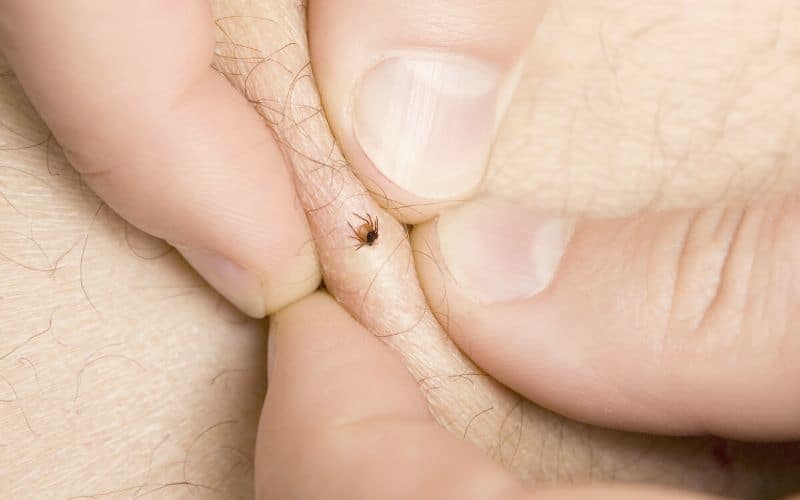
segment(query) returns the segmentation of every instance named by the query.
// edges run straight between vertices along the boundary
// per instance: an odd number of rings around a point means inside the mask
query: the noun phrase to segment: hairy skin
[[[264,323],[246,320],[195,275],[172,248],[126,224],[95,197],[68,164],[2,62],[0,68],[0,217],[0,489],[4,498],[251,498],[253,448],[259,411],[266,387]]]
[[[754,202],[797,193],[800,177],[796,164],[799,147],[796,118],[800,105],[800,65],[798,60],[800,9],[796,3],[779,0],[760,2],[631,2],[627,0],[584,2],[555,1],[529,56],[530,63],[507,117],[505,130],[496,144],[486,181],[486,191],[536,207],[585,216],[627,216],[654,210],[703,207],[719,202]]]
[[[12,77],[0,68],[0,207],[0,430],[0,484],[9,485],[12,498],[132,498],[250,498],[252,485],[250,454],[264,389],[264,346],[259,323],[244,320],[207,289],[167,247],[126,226],[91,194],[70,169],[25,101]],[[433,412],[444,425],[477,445],[524,478],[536,482],[645,481],[743,497],[766,497],[797,489],[799,459],[796,445],[748,445],[709,438],[663,438],[609,431],[575,423],[521,400],[485,377],[456,350],[429,313],[417,285],[405,230],[375,205],[348,172],[328,130],[313,85],[303,33],[304,12],[294,2],[217,2],[218,36],[216,67],[247,95],[276,130],[296,171],[329,288],[349,310],[402,356],[427,395]],[[613,207],[596,197],[568,192],[558,177],[546,178],[554,183],[538,203],[594,212],[630,213],[648,204],[648,198]],[[511,145],[530,146],[515,131],[515,114],[541,109],[542,104],[523,91],[515,103],[492,165],[513,170]],[[380,244],[355,253],[345,215],[353,213],[377,215],[381,222]],[[543,46],[568,40],[559,30],[572,2],[558,2],[543,28]],[[579,25],[589,40],[604,16],[600,14]],[[576,146],[557,132],[550,132],[568,154]],[[270,19],[290,19],[290,32]],[[507,192],[500,181],[491,182],[491,189]],[[523,153],[535,159],[535,146]]]

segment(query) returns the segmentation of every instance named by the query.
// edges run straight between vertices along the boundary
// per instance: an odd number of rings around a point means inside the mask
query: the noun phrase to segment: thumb
[[[510,500],[557,500],[577,498],[592,500],[646,500],[700,499],[705,497],[638,487],[526,488],[498,465],[480,454],[478,449],[450,434],[430,417],[418,387],[397,356],[371,335],[329,296],[319,291],[279,311],[271,319],[268,356],[269,386],[259,425],[255,464],[255,486],[257,499],[303,499],[356,500],[380,498],[385,500],[413,498],[423,500],[444,498]]]
[[[110,207],[139,229],[172,243],[210,284],[248,315],[260,318],[315,290],[319,283],[319,271],[305,216],[297,204],[293,181],[276,141],[249,103],[209,66],[214,46],[213,21],[207,2],[190,1],[176,2],[32,2],[24,0],[0,0],[0,47],[30,99],[83,179]]]
[[[479,188],[497,127],[516,84],[522,54],[532,38],[547,1],[500,0],[492,2],[410,0],[405,2],[362,0],[328,0],[310,3],[309,12],[309,36],[313,67],[329,121],[351,166],[365,184],[382,198],[397,217],[407,222],[417,222],[440,210],[443,202],[464,199]]]

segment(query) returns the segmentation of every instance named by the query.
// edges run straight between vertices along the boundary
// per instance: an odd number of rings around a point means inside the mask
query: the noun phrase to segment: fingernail
[[[567,218],[544,216],[510,203],[494,201],[477,201],[462,206],[441,216],[437,223],[441,251],[448,270],[457,284],[482,303],[489,304],[530,298],[545,290],[553,280],[574,228],[573,222]]]
[[[365,154],[386,178],[401,188],[415,195],[432,199],[446,199],[465,195],[477,188],[484,174],[497,120],[498,96],[502,74],[486,64],[450,56],[407,55],[384,60],[367,72],[357,89],[354,105],[355,134]]]
[[[259,318],[265,315],[266,311],[262,281],[256,275],[230,260],[216,253],[201,249],[196,249],[175,246],[198,273],[214,288],[235,306],[247,315]]]

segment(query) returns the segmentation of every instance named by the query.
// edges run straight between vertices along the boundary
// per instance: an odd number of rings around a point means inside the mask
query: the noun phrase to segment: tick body
[[[353,226],[353,223],[347,222],[353,233],[351,237],[357,241],[356,251],[360,249],[364,246],[373,246],[377,241],[379,237],[379,222],[376,216],[374,219],[370,214],[366,214],[366,217],[354,213],[353,215],[359,219],[362,223],[357,227]]]

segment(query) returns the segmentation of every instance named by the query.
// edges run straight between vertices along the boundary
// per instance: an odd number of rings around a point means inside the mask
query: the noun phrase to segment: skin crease
[[[59,313],[55,331],[73,341],[70,362],[60,373],[47,359],[61,354],[45,335],[3,360],[2,373],[18,389],[19,404],[2,404],[2,421],[19,432],[0,451],[0,470],[9,471],[0,480],[15,492],[31,494],[24,459],[44,463],[50,449],[80,442],[95,446],[89,453],[72,447],[70,466],[61,468],[33,495],[47,498],[104,492],[150,481],[150,487],[183,480],[181,462],[188,449],[192,456],[189,479],[206,484],[222,481],[222,472],[233,467],[237,475],[217,492],[174,485],[169,497],[249,498],[247,464],[236,467],[239,456],[229,449],[232,443],[249,450],[260,397],[241,395],[259,387],[263,349],[256,325],[228,313],[173,256],[144,262],[125,247],[124,226],[115,216],[103,213],[81,265],[80,247],[63,259],[64,270],[56,272],[59,294],[53,294],[53,282],[43,273],[3,261],[2,311],[14,311],[13,337],[9,350],[47,326],[41,313],[43,299]],[[404,231],[375,207],[336,161],[338,168],[313,169],[322,160],[329,165],[331,141],[324,120],[313,116],[295,128],[305,104],[318,109],[310,79],[294,79],[307,60],[302,44],[279,60],[294,71],[267,69],[250,78],[247,93],[255,99],[284,101],[289,94],[297,114],[278,129],[282,139],[300,152],[289,153],[300,173],[322,176],[312,183],[321,190],[302,193],[305,206],[322,207],[333,200],[341,211],[330,205],[311,216],[328,283],[350,310],[379,335],[393,334],[414,325],[413,334],[385,338],[410,361],[414,376],[462,373],[473,368],[463,359],[441,363],[453,345],[442,339],[413,286]],[[617,479],[644,480],[742,496],[766,496],[791,489],[792,468],[782,461],[787,447],[725,444],[713,439],[652,438],[602,430],[571,422],[525,403],[522,424],[513,424],[497,446],[497,421],[475,420],[466,436],[527,479],[540,481]],[[3,206],[3,217],[26,235],[31,221],[35,223],[32,233],[53,260],[86,232],[98,203],[79,183],[51,144],[50,169],[61,175],[49,177],[42,148],[3,152],[2,162],[20,166],[48,181],[49,187],[31,188],[26,175],[5,169],[0,180],[13,205]],[[442,422],[459,432],[476,411],[489,397],[497,407],[518,410],[517,400],[494,385],[448,379],[431,404]],[[216,16],[241,15],[294,19],[295,32],[283,33],[274,29],[262,39],[258,20],[229,22],[224,29],[236,42],[269,53],[291,40],[302,41],[301,13],[292,8],[229,5],[217,5]],[[369,213],[382,219],[380,252],[352,254],[344,213]],[[86,394],[93,399],[62,416],[55,413],[58,401],[72,401],[76,374],[98,346],[111,345],[127,339],[123,352],[147,369],[119,358],[107,358],[84,369],[78,401]],[[47,136],[22,102],[17,86],[6,78],[2,83],[5,109],[24,110],[11,114],[13,130]],[[124,466],[107,468],[115,474],[98,474],[91,464],[98,458],[97,444],[104,436],[125,442]],[[4,233],[1,248],[32,267],[48,267],[27,240]],[[211,388],[192,398],[183,394],[169,411],[151,415],[147,411],[174,397],[176,378],[187,388],[205,384]],[[171,339],[156,335],[133,335],[165,311],[181,313],[167,325]],[[243,88],[235,73],[241,63],[219,56],[217,66]],[[236,432],[217,427],[192,447],[194,440],[208,425],[238,419]],[[156,242],[135,234],[134,245],[158,256],[164,249]],[[38,364],[45,395],[36,395],[36,378],[17,352]],[[108,414],[108,407],[138,408],[143,400],[148,404],[136,415]],[[82,276],[103,319],[86,302],[80,286]],[[44,438],[29,440],[21,409],[26,411],[33,429]],[[417,297],[416,301],[388,303],[386,290],[400,290],[391,296]],[[135,381],[151,393],[146,399],[124,387]],[[100,425],[104,434],[83,433],[81,440],[69,434]],[[278,124],[286,116],[261,107],[268,120]],[[383,309],[397,312],[388,325],[375,316]],[[71,224],[59,224],[58,212],[75,212]],[[768,492],[754,479],[761,475],[774,478]],[[721,466],[715,455],[736,456],[734,465]],[[101,272],[118,268],[114,285],[108,284]],[[150,274],[140,276],[124,266],[135,263]],[[129,381],[110,392],[102,381]],[[227,373],[212,384],[211,380],[230,366],[247,371]],[[138,291],[99,299],[116,288]],[[108,464],[121,459],[116,449],[107,449]],[[10,131],[4,136],[14,145],[26,144]],[[274,95],[265,94],[281,77],[285,79]],[[218,54],[231,49],[221,34]],[[194,291],[182,298],[174,287],[186,287]],[[29,322],[15,321],[19,311],[28,312]],[[152,286],[154,278],[166,270],[163,284]],[[176,436],[177,421],[191,423]],[[368,295],[359,292],[378,275]],[[200,329],[204,342],[190,339]],[[64,421],[49,429],[54,415]],[[138,323],[129,323],[134,311],[140,314]],[[187,366],[174,360],[182,358],[195,360]],[[173,349],[183,355],[162,359]],[[34,199],[18,195],[34,189]],[[154,475],[147,474],[151,453]],[[518,452],[513,440],[521,434]],[[223,381],[228,391],[214,387]],[[100,377],[91,379],[92,366]],[[76,332],[91,334],[80,339]]]

